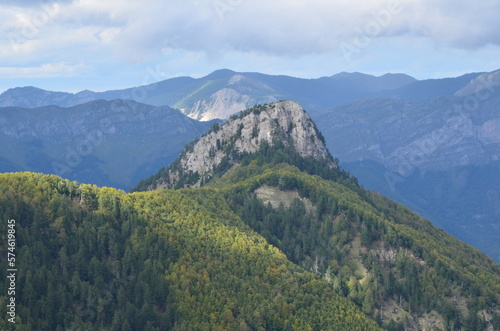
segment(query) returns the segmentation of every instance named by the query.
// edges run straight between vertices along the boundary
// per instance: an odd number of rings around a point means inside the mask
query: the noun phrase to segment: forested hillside
[[[16,256],[18,273],[16,298],[17,308],[16,325],[9,322],[4,311],[0,324],[1,330],[267,330],[377,330],[376,322],[370,320],[350,301],[340,296],[328,282],[290,262],[283,253],[251,229],[232,211],[221,190],[206,188],[196,190],[162,191],[129,194],[113,189],[79,184],[53,176],[28,173],[0,174],[0,214],[3,220],[16,219]],[[2,307],[6,307],[6,270],[1,269],[2,289],[0,300]],[[2,231],[1,259],[6,257],[6,231]]]
[[[144,329],[149,330],[293,330],[324,330],[328,329],[365,330],[377,328],[364,314],[389,330],[415,329],[430,326],[445,330],[482,330],[489,326],[499,328],[500,318],[494,313],[498,307],[500,288],[499,266],[478,251],[437,229],[405,208],[373,193],[353,191],[345,185],[302,173],[295,167],[287,165],[259,165],[254,162],[236,169],[211,187],[176,191],[166,190],[128,194],[114,189],[79,184],[48,175],[25,173],[0,175],[0,212],[2,219],[16,219],[18,277],[17,284],[17,328],[23,330],[93,330],[97,329],[124,330]],[[13,329],[3,313],[1,330]],[[4,269],[2,273],[2,296],[8,286]],[[267,199],[262,190],[270,191],[277,200]],[[2,245],[2,258],[6,257],[6,246]]]
[[[336,291],[353,301],[368,315],[389,329],[431,330],[435,327],[440,330],[482,330],[488,326],[499,328],[498,304],[500,299],[500,266],[478,250],[452,237],[404,207],[376,193],[357,188],[350,182],[324,180],[317,176],[308,175],[289,165],[258,166],[256,161],[246,166],[234,169],[225,178],[211,184],[222,188],[233,209],[252,228],[285,253],[290,260],[330,282]]]

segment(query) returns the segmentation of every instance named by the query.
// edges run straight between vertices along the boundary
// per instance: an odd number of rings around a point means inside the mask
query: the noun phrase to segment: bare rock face
[[[218,118],[227,118],[231,115],[247,107],[253,101],[248,95],[242,95],[233,89],[224,88],[211,95],[208,100],[199,100],[194,103],[188,115],[191,118],[203,121],[207,121]]]
[[[463,88],[455,93],[455,96],[460,97],[465,97],[473,95],[481,101],[484,101],[481,99],[488,99],[490,93],[494,93],[500,85],[500,70],[496,71],[482,74],[475,78],[467,85]]]
[[[223,162],[237,163],[236,158],[230,155],[252,154],[258,151],[262,142],[266,142],[272,146],[276,141],[280,141],[287,147],[291,147],[302,157],[312,157],[319,160],[327,160],[331,163],[331,167],[335,167],[335,163],[331,159],[322,137],[311,119],[298,103],[291,101],[282,101],[270,105],[254,107],[244,112],[240,117],[234,118],[221,126],[216,125],[189,150],[183,154],[173,166],[169,168],[168,179],[161,183],[157,183],[157,188],[169,188],[175,186],[182,174],[190,174],[200,176],[195,186],[199,186],[202,181],[210,177],[214,169]]]
[[[227,119],[232,115],[237,113],[253,105],[276,102],[279,99],[275,90],[266,84],[255,80],[250,79],[240,74],[236,74],[228,79],[226,86],[216,90],[209,96],[205,97],[196,98],[184,104],[180,104],[181,111],[191,118],[202,121],[209,121],[215,119]]]

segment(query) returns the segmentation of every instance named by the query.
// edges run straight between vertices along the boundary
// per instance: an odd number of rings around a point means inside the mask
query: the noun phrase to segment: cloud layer
[[[80,64],[117,63],[133,64],[163,58],[176,52],[180,54],[201,54],[210,58],[219,58],[230,52],[249,55],[287,58],[317,56],[336,53],[340,55],[365,48],[378,42],[387,43],[403,39],[433,45],[438,48],[475,50],[500,44],[500,35],[497,22],[500,11],[500,3],[496,0],[481,0],[474,2],[459,0],[362,0],[355,1],[331,0],[197,0],[175,1],[151,0],[147,2],[119,0],[47,0],[43,1],[24,1],[21,6],[15,1],[4,1],[0,6],[0,28],[2,32],[0,39],[0,59],[5,67],[33,67],[54,64],[55,70],[59,70],[61,62],[73,67]]]

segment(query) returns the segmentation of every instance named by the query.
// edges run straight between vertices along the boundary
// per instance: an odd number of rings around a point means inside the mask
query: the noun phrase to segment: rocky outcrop
[[[222,162],[229,162],[235,165],[238,161],[235,155],[250,154],[258,151],[263,141],[272,145],[277,141],[282,142],[285,146],[290,147],[302,157],[312,157],[319,160],[327,160],[333,168],[335,164],[331,159],[322,137],[311,119],[298,103],[290,101],[282,101],[270,105],[254,107],[246,111],[239,117],[231,119],[222,126],[216,125],[205,135],[189,149],[169,168],[167,179],[157,184],[157,188],[167,188],[174,187],[182,176],[186,174],[195,176],[199,179],[193,186],[198,186],[206,179],[211,177],[215,168],[220,166]]]
[[[231,115],[240,111],[255,102],[247,95],[241,94],[236,90],[229,88],[224,88],[211,95],[208,100],[199,100],[194,103],[187,115],[192,118],[203,121],[211,120],[217,118],[227,118]]]
[[[463,88],[455,93],[455,96],[460,97],[466,97],[472,95],[479,99],[486,99],[498,89],[500,85],[500,70],[496,71],[482,74],[475,78],[468,84]]]

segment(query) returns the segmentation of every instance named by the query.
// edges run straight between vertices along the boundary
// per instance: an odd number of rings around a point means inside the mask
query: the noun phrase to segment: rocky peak
[[[492,94],[498,92],[498,87],[500,84],[500,70],[496,71],[482,74],[473,79],[470,83],[460,90],[454,94],[458,97],[465,97],[473,95],[481,101],[488,98]]]
[[[298,103],[290,101],[282,101],[273,104],[253,107],[244,111],[238,116],[234,116],[222,125],[216,124],[199,140],[193,144],[188,145],[177,161],[172,164],[149,188],[167,188],[180,187],[179,182],[184,182],[186,176],[190,178],[184,186],[198,186],[214,176],[218,168],[228,168],[240,162],[243,156],[258,152],[264,142],[271,146],[279,144],[296,152],[299,156],[304,158],[311,157],[318,160],[326,161],[332,168],[336,166],[325,145],[323,137],[309,116]]]

